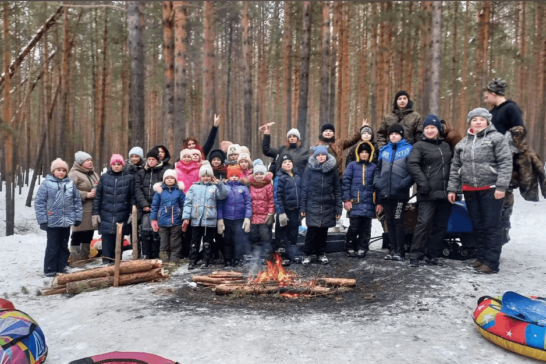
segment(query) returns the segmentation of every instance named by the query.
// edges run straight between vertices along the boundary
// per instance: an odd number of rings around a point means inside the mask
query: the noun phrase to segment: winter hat
[[[75,159],[76,163],[80,165],[84,163],[86,160],[91,159],[92,159],[92,157],[91,155],[87,153],[82,151],[79,151],[75,153]]]
[[[301,138],[299,130],[295,128],[294,128],[290,130],[289,130],[287,134],[287,139],[292,135],[297,137],[300,141],[301,139]]]
[[[226,158],[226,155],[222,150],[218,149],[215,150],[211,151],[208,158],[209,162],[213,162],[211,161],[215,158],[219,158],[223,164]]]
[[[124,167],[125,165],[125,161],[121,155],[119,154],[113,154],[110,160],[110,167],[113,163],[117,162],[121,163]]]
[[[154,148],[147,152],[146,159],[151,157],[155,159],[159,162],[160,161],[159,156],[159,150],[156,148]]]
[[[237,144],[233,144],[229,146],[227,150],[227,155],[228,159],[232,154],[240,154],[241,152],[240,147],[241,146]]]
[[[233,143],[229,141],[222,141],[220,144],[220,149],[226,154],[229,147],[229,146],[233,145]]]
[[[312,155],[315,159],[319,154],[323,154],[328,156],[328,149],[326,146],[320,145],[313,148],[313,155]]]
[[[364,132],[370,133],[368,134],[373,135],[373,130],[370,126],[366,125],[365,124],[362,128],[361,126],[360,132],[361,136]]]
[[[245,153],[249,155],[250,155],[250,153],[248,147],[244,146],[240,146],[240,155],[241,153]]]
[[[188,156],[192,157],[192,151],[189,149],[183,149],[180,154],[180,159],[182,160],[185,155],[189,155]]]
[[[389,134],[396,133],[400,134],[403,139],[404,137],[404,129],[401,124],[396,123],[389,127],[388,133],[389,137],[391,135]]]
[[[55,169],[60,168],[64,168],[68,173],[68,164],[60,158],[58,158],[54,160],[51,165],[50,171],[53,173]]]
[[[483,108],[476,108],[469,112],[469,113],[467,117],[467,123],[470,124],[471,120],[475,117],[481,117],[485,118],[488,122],[488,124],[490,124],[492,119],[492,116],[487,109]]]
[[[251,161],[250,157],[248,153],[241,152],[243,153],[239,154],[238,160],[237,163],[238,163],[242,160],[247,160],[249,164],[249,168],[252,168],[253,166],[252,159]]]
[[[189,150],[192,156],[192,158],[194,154],[198,154],[200,158],[201,161],[202,159],[202,154],[200,150],[196,149],[191,149]]]
[[[332,130],[335,134],[335,129],[334,125],[330,124],[324,124],[323,126],[322,124],[321,131],[321,136],[322,134],[325,130]]]
[[[435,126],[438,130],[441,135],[443,132],[443,128],[441,122],[441,120],[435,115],[431,114],[427,116],[423,122],[423,128],[424,128],[430,125]]]
[[[143,150],[141,147],[135,146],[137,147],[133,147],[129,152],[129,159],[132,155],[136,155],[140,157],[142,161],[144,158]]]
[[[498,95],[505,95],[506,87],[507,89],[508,85],[505,80],[504,80],[500,78],[495,78],[487,84],[486,89],[488,91],[494,93]]]
[[[227,171],[227,178],[229,179],[231,176],[236,175],[240,177],[242,172],[241,171],[240,167],[237,165],[231,165],[233,166],[228,166]]]
[[[214,177],[214,173],[210,164],[208,161],[203,161],[203,163],[199,170],[199,177],[210,176],[210,177]]]
[[[364,151],[367,151],[370,155],[372,151],[372,148],[369,143],[363,142],[362,143],[361,142],[357,148],[357,154],[359,154]]]
[[[172,177],[177,181],[178,179],[176,170],[172,169],[169,169],[165,171],[163,177],[163,183],[167,177]]]
[[[262,160],[260,159],[256,159],[253,163],[253,170],[254,174],[256,174],[261,173],[265,175],[267,173],[267,169]]]

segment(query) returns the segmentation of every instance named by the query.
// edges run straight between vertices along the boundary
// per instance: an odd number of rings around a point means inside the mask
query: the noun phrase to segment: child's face
[[[141,159],[140,156],[134,154],[130,156],[131,163],[135,165],[139,165],[141,163]]]
[[[370,141],[372,137],[372,135],[371,134],[367,132],[363,132],[361,135],[361,140],[364,141]]]
[[[148,157],[150,158],[147,158],[147,162],[148,166],[153,167],[154,167],[158,164],[158,160],[152,157]]]
[[[164,181],[167,186],[173,186],[176,182],[175,178],[171,176],[167,176],[169,177],[166,177]]]
[[[240,179],[239,175],[233,175],[229,177],[229,180],[232,181],[238,181]]]
[[[249,167],[249,163],[248,161],[243,159],[244,160],[239,161],[239,163],[238,163],[242,170],[247,170]]]
[[[389,140],[394,144],[395,144],[402,140],[402,136],[398,133],[394,132],[389,135]]]
[[[409,100],[407,96],[403,95],[401,95],[397,100],[397,104],[400,109],[405,109],[408,104]]]
[[[117,172],[121,172],[123,168],[123,167],[122,163],[118,162],[114,162],[111,166],[113,171],[117,173]]]
[[[159,154],[160,161],[161,159],[162,161],[165,157],[166,153],[164,149],[160,147],[158,148]]]
[[[316,157],[317,161],[320,163],[324,163],[327,159],[327,155],[323,154],[318,154]]]
[[[486,128],[488,124],[487,119],[484,118],[480,116],[477,116],[472,119],[470,123],[471,127],[474,131],[474,132],[478,132]]]
[[[370,153],[369,155],[368,151],[364,150],[360,152],[359,155],[360,160],[368,161],[369,159]]]
[[[258,174],[254,174],[254,177],[257,182],[260,182],[264,180],[265,178],[264,174],[260,173],[256,173]]]
[[[192,156],[188,154],[186,154],[182,156],[182,161],[187,164],[188,163],[192,161]]]
[[[219,157],[214,157],[211,162],[212,166],[217,167],[221,165],[222,163],[222,162]]]
[[[63,168],[58,168],[54,170],[53,173],[54,176],[59,179],[63,179],[65,178],[67,174],[67,170]]]
[[[282,166],[281,164],[282,169],[288,172],[292,171],[293,169],[293,165],[292,161],[288,160],[284,160],[286,161],[283,161]]]
[[[93,164],[92,159],[88,159],[86,160],[82,163],[82,167],[87,168],[85,169],[89,169],[93,168]]]
[[[191,157],[191,159],[195,162],[199,162],[201,158],[201,154],[199,153],[193,153]]]
[[[212,177],[207,175],[206,175],[202,177],[201,176],[201,181],[204,183],[210,183],[212,179]]]
[[[431,125],[425,126],[424,133],[427,139],[437,139],[439,134],[438,130],[435,126]]]
[[[232,161],[236,161],[238,158],[239,154],[232,154],[229,156],[229,160]]]

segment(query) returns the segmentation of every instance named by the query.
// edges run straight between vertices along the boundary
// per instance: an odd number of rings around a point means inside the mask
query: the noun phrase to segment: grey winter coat
[[[82,202],[78,190],[71,179],[66,177],[62,180],[53,176],[52,174],[48,174],[46,178],[38,190],[35,200],[35,209],[37,221],[40,225],[45,224],[49,227],[69,227],[82,220]]]
[[[477,187],[494,186],[496,190],[504,192],[508,188],[510,183],[513,165],[513,159],[507,139],[491,125],[474,135],[469,129],[467,136],[458,143],[455,148],[451,168],[449,182],[447,190],[454,193],[458,192],[461,188],[463,184],[472,187]]]
[[[86,194],[92,191],[92,189],[97,187],[100,177],[93,169],[91,170],[86,169],[74,161],[74,164],[67,176],[73,181],[77,188],[82,202],[83,210],[83,217],[81,225],[72,229],[73,232],[95,230],[92,225],[92,217],[93,199],[88,199]]]
[[[209,183],[204,183],[200,181],[193,184],[188,191],[185,199],[182,219],[184,220],[191,219],[191,225],[196,227],[198,226],[215,228],[217,224],[218,204],[218,200],[223,200],[227,198],[228,194],[228,190],[223,182],[218,182],[217,184]]]

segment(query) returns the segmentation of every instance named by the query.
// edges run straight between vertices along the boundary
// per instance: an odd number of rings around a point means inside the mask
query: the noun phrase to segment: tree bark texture
[[[431,91],[430,95],[424,95],[430,99],[430,107],[426,114],[430,113],[432,114],[439,115],[440,109],[440,83],[441,61],[442,22],[442,1],[434,1],[432,5],[432,43],[431,52],[432,58],[430,82],[431,82]]]
[[[299,89],[298,112],[297,127],[301,135],[304,148],[309,148],[308,109],[309,85],[310,56],[311,20],[311,14],[310,9],[311,5],[311,1],[303,1],[303,13],[301,51],[300,82]]]
[[[173,25],[173,1],[162,1],[163,18],[164,68],[164,82],[163,105],[163,141],[168,149],[173,152],[174,148],[174,86],[174,48]]]
[[[145,84],[144,79],[145,75],[144,58],[144,47],[142,37],[142,28],[139,1],[128,1],[128,19],[129,43],[131,62],[131,87],[130,110],[131,146],[145,146],[145,108],[146,104],[145,95]]]

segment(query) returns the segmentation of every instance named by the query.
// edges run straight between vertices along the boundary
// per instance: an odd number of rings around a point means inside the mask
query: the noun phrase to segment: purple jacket
[[[218,219],[239,220],[237,219],[252,218],[252,207],[250,193],[248,188],[238,181],[230,181],[226,183],[226,185],[228,191],[228,195],[227,199],[219,201],[218,215]]]

